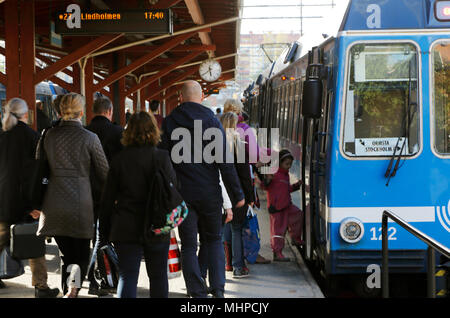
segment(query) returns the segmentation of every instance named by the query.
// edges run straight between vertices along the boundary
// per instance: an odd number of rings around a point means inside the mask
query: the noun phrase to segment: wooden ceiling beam
[[[109,85],[137,69],[153,60],[164,53],[176,46],[180,43],[193,36],[196,33],[194,32],[184,34],[180,35],[170,40],[162,45],[157,47],[152,51],[138,59],[134,61],[134,62],[112,74],[107,78],[94,86],[94,91],[97,91],[104,87]]]
[[[205,20],[201,9],[198,0],[184,0],[185,3],[192,18],[193,22],[197,25],[201,25],[205,24]],[[212,45],[213,43],[209,34],[210,33],[203,32],[199,32],[199,36],[203,45]],[[214,57],[214,52],[212,51],[208,51],[209,58],[210,57]]]
[[[127,89],[126,96],[128,96],[140,89],[143,88],[156,81],[160,78],[168,74],[174,70],[179,66],[184,64],[190,61],[198,56],[204,52],[194,52],[186,56],[169,66],[163,69],[156,74],[145,79],[141,80],[141,82],[136,85],[128,90]],[[194,69],[198,70],[198,67]]]
[[[34,83],[37,84],[51,77],[62,70],[69,66],[73,64],[84,57],[100,49],[110,43],[121,37],[124,34],[116,34],[114,35],[103,35],[90,42],[83,46],[66,56],[65,56],[53,64],[42,70],[36,73],[34,79]]]

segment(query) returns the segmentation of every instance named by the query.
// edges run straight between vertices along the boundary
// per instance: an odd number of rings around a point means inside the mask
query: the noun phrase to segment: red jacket
[[[281,168],[273,175],[272,181],[268,185],[264,187],[267,192],[267,207],[273,206],[277,210],[282,210],[286,208],[292,204],[292,201],[290,193],[299,189],[301,182],[291,185],[289,179],[289,171]]]

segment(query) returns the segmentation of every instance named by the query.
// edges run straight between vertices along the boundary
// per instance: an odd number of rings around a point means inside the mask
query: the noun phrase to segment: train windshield
[[[348,72],[347,95],[344,119],[343,150],[347,156],[356,157],[363,157],[392,156],[395,149],[402,150],[402,155],[410,156],[416,154],[419,150],[419,143],[418,66],[417,50],[414,45],[407,43],[366,43],[354,45],[350,50],[348,65]]]
[[[450,155],[450,88],[450,41],[437,43],[432,50],[432,55],[433,87],[433,98],[434,130],[434,146],[437,153],[444,155]]]

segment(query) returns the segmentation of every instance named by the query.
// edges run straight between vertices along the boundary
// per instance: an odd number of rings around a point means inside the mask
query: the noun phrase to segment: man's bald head
[[[185,82],[181,90],[182,97],[182,101],[185,102],[192,102],[200,104],[201,103],[203,98],[202,89],[201,85],[196,81],[190,80],[186,82]]]

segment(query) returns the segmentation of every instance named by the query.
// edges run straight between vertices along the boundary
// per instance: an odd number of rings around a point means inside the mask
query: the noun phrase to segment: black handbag
[[[45,237],[38,237],[36,233],[38,229],[38,222],[34,222],[32,223],[23,223],[11,225],[10,230],[10,246],[11,256],[16,259],[20,260],[37,258],[45,256],[46,250],[45,241]]]
[[[36,156],[37,166],[34,171],[34,175],[32,181],[31,197],[33,206],[33,208],[37,210],[41,210],[42,208],[44,198],[47,187],[50,174],[50,169],[46,154],[44,147],[44,143],[45,137],[50,128],[43,130],[41,137],[38,142],[36,150]]]
[[[107,244],[97,250],[97,258],[94,266],[94,277],[97,282],[100,286],[104,286],[108,288],[117,288],[119,279],[118,258],[114,248],[111,244]]]

